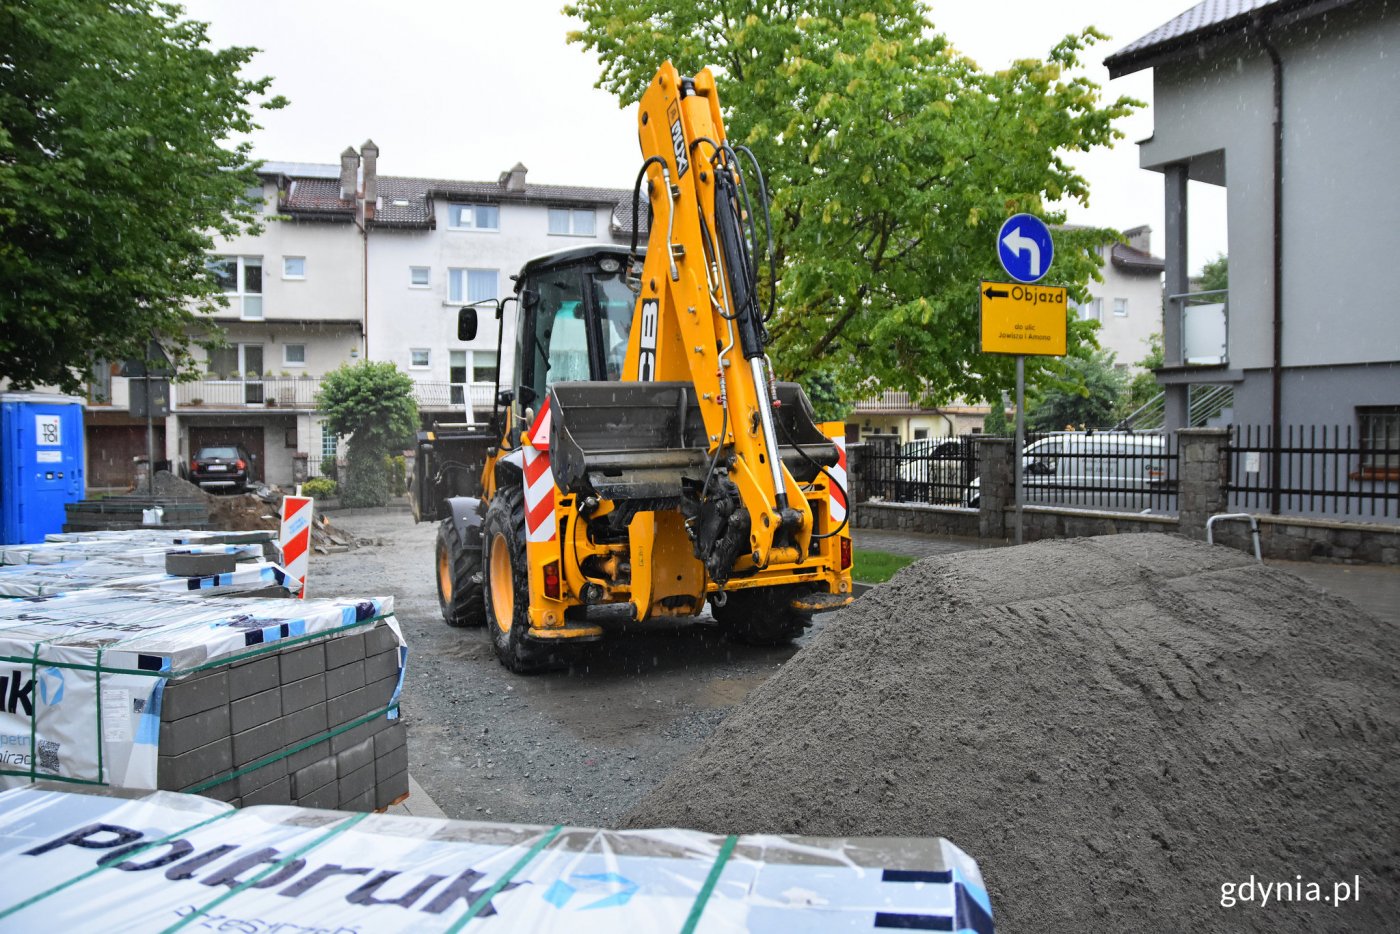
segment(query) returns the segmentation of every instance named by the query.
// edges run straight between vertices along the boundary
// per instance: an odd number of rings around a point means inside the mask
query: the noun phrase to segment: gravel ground
[[[335,525],[383,544],[334,555],[312,555],[308,581],[311,596],[392,596],[411,651],[402,707],[409,732],[410,773],[450,818],[613,827],[620,816],[714,730],[718,723],[822,628],[824,616],[793,647],[755,648],[723,642],[708,622],[669,620],[643,624],[588,649],[573,670],[534,676],[512,675],[497,662],[484,630],[450,629],[440,619],[433,576],[434,524],[414,524],[407,512],[331,516]]]

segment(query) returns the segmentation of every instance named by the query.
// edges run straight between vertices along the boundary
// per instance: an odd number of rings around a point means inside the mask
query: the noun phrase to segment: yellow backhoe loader
[[[495,305],[498,323],[512,304],[516,318],[513,383],[499,390],[489,426],[439,424],[420,436],[413,487],[416,518],[440,520],[435,572],[442,613],[450,626],[486,626],[501,662],[518,673],[566,664],[569,645],[601,639],[609,623],[701,614],[708,600],[715,621],[738,641],[773,644],[799,636],[814,613],[851,602],[851,542],[847,520],[844,429],[838,421],[818,425],[800,386],[775,380],[765,349],[773,288],[765,307],[758,285],[760,257],[771,248],[763,178],[752,153],[726,139],[713,77],[707,69],[687,78],[668,62],[661,67],[639,103],[639,133],[643,159],[634,199],[646,184],[651,222],[644,252],[634,228],[631,247],[597,244],[550,254],[528,262],[515,279],[514,295]],[[478,327],[475,307],[459,311],[458,338],[472,340]]]

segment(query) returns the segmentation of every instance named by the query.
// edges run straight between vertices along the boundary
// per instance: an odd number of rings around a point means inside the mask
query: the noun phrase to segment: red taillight
[[[246,468],[245,462],[241,458],[235,462],[235,466],[237,470],[242,470]]]
[[[196,460],[191,460],[191,469],[197,472],[200,468],[200,463]]]
[[[848,570],[852,565],[852,539],[845,537],[839,538],[840,544],[840,564],[841,570]]]
[[[545,596],[552,599],[560,599],[560,582],[559,563],[555,561],[545,565],[543,569],[543,580]]]

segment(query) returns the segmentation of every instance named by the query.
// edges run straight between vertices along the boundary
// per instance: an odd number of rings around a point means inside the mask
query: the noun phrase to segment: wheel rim
[[[498,628],[503,632],[510,632],[513,618],[513,581],[508,543],[503,535],[498,533],[492,539],[490,565],[490,587],[494,620]]]
[[[437,568],[439,592],[445,602],[450,603],[453,595],[452,566],[450,556],[445,548],[439,548],[437,558]]]

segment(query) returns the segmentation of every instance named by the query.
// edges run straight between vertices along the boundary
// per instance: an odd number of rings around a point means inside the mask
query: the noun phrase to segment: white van
[[[1039,439],[1026,446],[1023,453],[1023,478],[1028,492],[1040,488],[1038,499],[1048,498],[1057,489],[1101,488],[1117,492],[1162,488],[1168,483],[1167,444],[1165,436],[1159,434],[1112,432],[1074,433],[1067,432]],[[963,504],[974,508],[980,500],[980,478],[975,478],[969,485]]]

